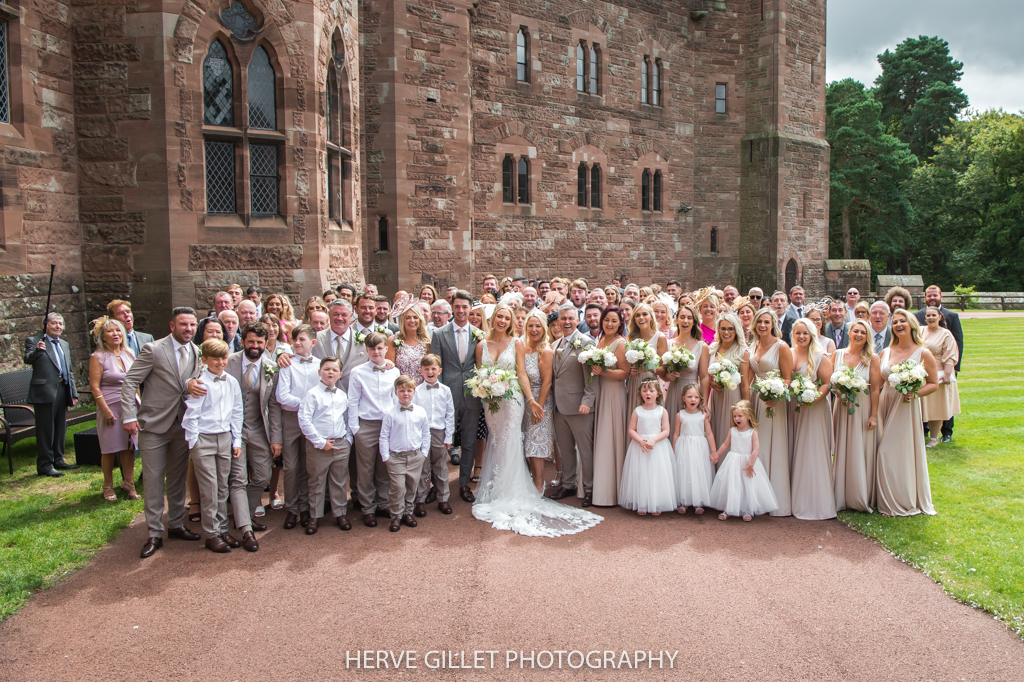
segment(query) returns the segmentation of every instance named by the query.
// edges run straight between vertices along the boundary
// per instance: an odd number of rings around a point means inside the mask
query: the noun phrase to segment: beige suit
[[[168,336],[144,346],[140,354],[128,371],[122,386],[121,397],[122,421],[126,423],[137,420],[140,430],[139,441],[144,479],[146,483],[144,493],[144,507],[150,537],[162,537],[165,528],[163,522],[165,486],[168,508],[168,524],[170,528],[182,528],[185,512],[186,480],[189,452],[181,422],[185,411],[186,385],[188,380],[197,376],[201,367],[198,355],[198,348],[190,343],[184,345],[189,355],[183,379],[174,353],[172,337]],[[140,406],[136,406],[135,395],[143,381],[147,387]]]
[[[365,346],[355,341],[355,330],[354,325],[349,328],[349,345],[347,349],[343,348],[341,357],[342,369],[342,375],[335,385],[348,393],[349,378],[353,369],[369,360]],[[312,350],[312,355],[319,359],[334,355],[335,351],[330,342],[330,328],[317,333],[317,343]]]
[[[576,454],[578,450],[582,474],[582,486],[585,493],[593,491],[593,441],[597,382],[587,382],[588,368],[578,361],[579,352],[595,343],[587,336],[576,330],[570,338],[560,340],[555,344],[553,362],[553,392],[555,408],[553,424],[563,468],[563,487],[578,488]],[[584,416],[578,412],[582,404],[590,408],[590,412]],[[579,339],[578,348],[572,345]]]

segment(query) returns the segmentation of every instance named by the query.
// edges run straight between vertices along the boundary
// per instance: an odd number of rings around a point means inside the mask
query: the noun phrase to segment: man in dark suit
[[[61,315],[52,312],[47,319],[45,333],[27,338],[25,342],[24,362],[33,368],[27,400],[34,408],[37,450],[37,474],[54,477],[64,476],[61,470],[78,469],[77,465],[67,464],[64,460],[67,408],[77,405],[78,395],[70,363],[70,348],[67,342],[59,338],[64,329],[64,321]]]
[[[922,327],[926,325],[925,318],[925,313],[928,307],[936,307],[942,315],[947,329],[952,333],[958,348],[958,360],[953,370],[958,374],[960,370],[964,351],[963,334],[959,314],[942,307],[942,291],[938,285],[930,285],[925,292],[925,307],[915,313],[915,315]],[[954,426],[954,417],[944,421],[941,430],[941,442],[950,442]],[[927,433],[927,423],[925,427]]]
[[[843,349],[849,346],[849,342],[848,333],[849,327],[845,320],[846,308],[845,304],[841,301],[833,301],[829,309],[829,317],[830,321],[826,324],[824,331],[824,335],[834,341],[837,349]]]
[[[146,344],[154,341],[154,336],[134,329],[134,320],[131,305],[128,301],[116,299],[107,304],[107,311],[108,317],[121,321],[127,333],[126,344],[131,349],[134,356],[138,358],[142,349]]]

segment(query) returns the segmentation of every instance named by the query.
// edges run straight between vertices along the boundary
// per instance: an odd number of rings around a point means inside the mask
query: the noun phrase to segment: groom
[[[592,506],[593,466],[594,407],[596,399],[596,383],[587,381],[588,369],[578,361],[578,355],[585,348],[595,343],[592,339],[578,330],[578,312],[574,304],[568,302],[559,307],[557,324],[561,326],[563,336],[554,347],[553,370],[553,387],[555,410],[553,419],[555,435],[562,461],[563,473],[563,484],[553,491],[549,498],[557,500],[577,494],[577,465],[576,454],[578,449],[582,469],[583,507]]]
[[[442,366],[441,382],[450,389],[454,404],[456,429],[461,432],[460,497],[469,504],[475,501],[470,485],[475,456],[477,426],[482,410],[482,403],[480,399],[465,394],[465,381],[473,375],[475,367],[476,329],[468,323],[468,315],[472,306],[472,295],[460,289],[454,296],[451,304],[453,318],[451,322],[433,332],[430,352],[440,357]]]

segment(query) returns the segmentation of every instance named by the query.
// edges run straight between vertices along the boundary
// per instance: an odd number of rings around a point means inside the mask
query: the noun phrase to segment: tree
[[[953,122],[968,105],[967,95],[956,85],[963,75],[963,63],[953,60],[947,42],[937,37],[920,36],[916,39],[908,38],[891,52],[887,50],[877,57],[883,72],[875,81],[875,97],[882,104],[881,118],[888,131],[907,143],[919,160],[924,161],[931,156],[940,138],[950,132]]]
[[[886,265],[890,273],[912,246],[907,228],[911,222],[912,209],[903,192],[903,186],[918,162],[907,145],[887,133],[879,117],[882,106],[861,83],[851,78],[828,84],[826,95],[826,139],[831,146],[830,211],[830,251],[842,252],[843,258],[863,257]]]

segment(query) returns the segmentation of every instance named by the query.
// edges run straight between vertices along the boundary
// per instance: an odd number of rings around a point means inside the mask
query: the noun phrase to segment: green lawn
[[[118,502],[107,502],[101,497],[102,476],[99,467],[83,467],[57,479],[37,476],[35,469],[35,439],[27,439],[14,447],[14,477],[8,476],[6,460],[0,463],[0,619],[8,617],[17,611],[33,593],[46,588],[88,562],[91,556],[120,533],[142,509],[142,501],[131,501],[118,489]],[[74,462],[73,432],[95,427],[95,421],[68,429],[66,460]],[[114,478],[115,486],[120,483],[120,474],[115,470]]]
[[[957,600],[988,611],[1024,637],[1024,446],[1024,368],[1012,358],[1024,339],[1024,318],[963,320],[966,352],[958,382],[963,414],[957,417],[953,442],[928,450],[930,481],[937,517],[888,518],[855,512],[843,512],[839,515],[847,524],[880,542],[897,557],[925,572]]]

